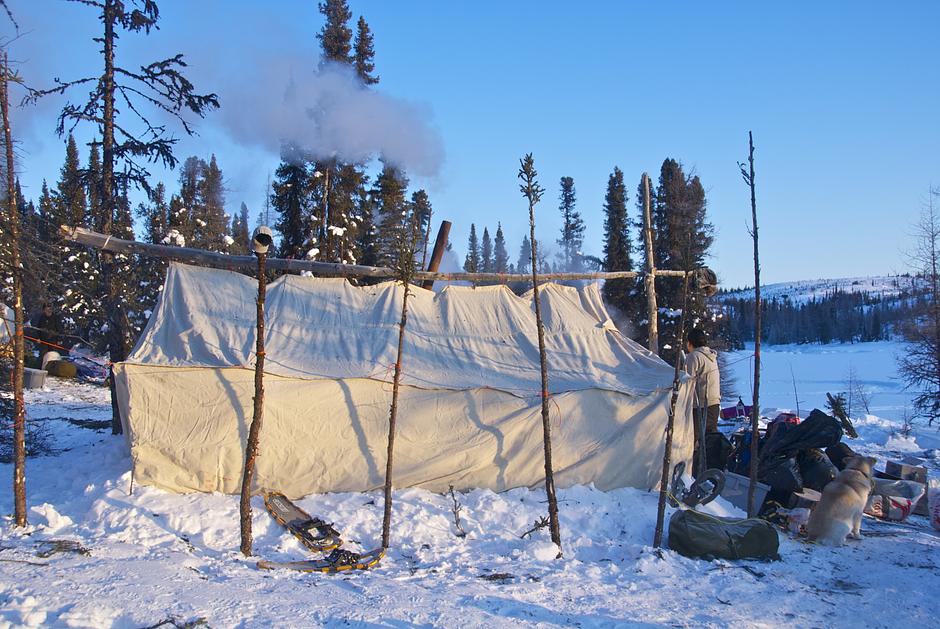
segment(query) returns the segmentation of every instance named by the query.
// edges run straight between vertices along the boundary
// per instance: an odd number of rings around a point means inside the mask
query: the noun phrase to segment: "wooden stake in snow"
[[[25,482],[25,408],[23,392],[24,368],[24,353],[22,285],[22,271],[19,252],[19,220],[16,195],[12,132],[9,119],[9,83],[17,80],[10,70],[5,50],[2,54],[2,77],[0,77],[0,104],[2,108],[3,138],[5,146],[5,156],[8,222],[10,261],[10,269],[13,279],[14,303],[14,354],[13,377],[14,411],[13,423],[14,459],[13,491],[14,495],[14,524],[21,527],[27,525]]]
[[[545,191],[536,180],[537,174],[531,152],[520,160],[520,168],[518,176],[523,182],[520,186],[521,191],[528,201],[529,207],[533,294],[538,337],[541,377],[541,405],[545,466],[545,481],[549,515],[549,527],[551,540],[559,547],[559,557],[561,550],[561,543],[557,501],[554,484],[552,463],[551,430],[549,414],[547,358],[544,337],[544,331],[541,314],[539,294],[537,254],[537,241],[535,237],[535,227],[534,208]]]
[[[762,309],[761,298],[758,230],[756,204],[754,158],[754,147],[752,133],[749,131],[749,154],[748,161],[749,167],[746,171],[744,164],[738,163],[743,178],[750,188],[752,219],[751,234],[753,242],[754,273],[755,279],[755,340],[754,363],[754,382],[751,419],[750,480],[748,491],[748,517],[754,517],[760,505],[755,504],[756,500],[756,488],[758,472],[759,400],[761,345],[761,317]]]
[[[646,258],[645,279],[644,279],[647,296],[648,314],[648,349],[655,354],[659,354],[658,331],[658,312],[655,285],[655,278],[657,274],[653,254],[653,237],[651,217],[651,198],[649,177],[647,173],[643,173],[642,177],[643,189],[643,233]]]
[[[389,549],[392,499],[394,442],[395,438],[404,338],[408,312],[408,301],[411,290],[411,281],[415,275],[416,251],[418,236],[416,217],[411,216],[408,223],[407,232],[403,232],[399,245],[397,265],[397,277],[404,287],[404,291],[393,380],[392,399],[390,410],[387,446],[386,473],[384,491],[384,500],[382,548]]]
[[[246,446],[245,462],[241,487],[240,512],[241,552],[246,556],[252,555],[252,534],[250,498],[255,462],[257,456],[260,431],[263,419],[264,400],[263,374],[265,357],[264,316],[264,307],[266,292],[265,264],[267,251],[272,241],[268,227],[259,227],[255,233],[252,244],[257,255],[258,296],[256,302],[256,337],[255,392],[253,402],[253,415]]]
[[[683,307],[676,339],[677,347],[674,370],[674,378],[666,429],[657,517],[653,546],[657,548],[661,547],[664,524],[665,507],[670,481],[669,475],[671,463],[671,455],[673,438],[675,415],[679,392],[682,355],[682,349],[685,345],[686,312],[688,307],[689,279],[689,274],[686,272],[683,283]]]

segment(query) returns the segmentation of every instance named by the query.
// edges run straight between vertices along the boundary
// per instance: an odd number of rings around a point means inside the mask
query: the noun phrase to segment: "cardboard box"
[[[821,493],[815,490],[808,488],[804,488],[802,492],[792,494],[787,508],[793,509],[802,508],[813,509],[819,501],[821,497]]]
[[[890,476],[902,480],[911,480],[923,484],[927,484],[927,468],[923,466],[924,460],[913,457],[908,457],[901,461],[886,461],[885,473]]]

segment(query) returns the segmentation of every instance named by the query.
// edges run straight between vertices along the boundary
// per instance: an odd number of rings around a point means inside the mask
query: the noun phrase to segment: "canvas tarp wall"
[[[486,487],[496,490],[541,484],[544,477],[537,340],[531,295],[518,297],[503,286],[449,287],[438,294],[416,289],[409,303],[395,460],[395,486],[419,486],[431,489]],[[341,279],[283,276],[269,286],[266,314],[265,412],[256,477],[258,489],[276,489],[295,496],[316,492],[369,490],[383,484],[392,369],[403,288],[392,282],[359,288]],[[238,491],[252,404],[256,281],[237,273],[172,264],[158,308],[128,361],[116,367],[120,405],[138,480],[177,491]],[[556,481],[559,486],[592,482],[602,489],[624,486],[652,487],[658,484],[673,369],[616,331],[606,314],[597,284],[578,289],[548,283],[541,292],[548,356]],[[692,435],[687,384],[683,383],[677,417],[675,454],[680,460],[691,456]]]

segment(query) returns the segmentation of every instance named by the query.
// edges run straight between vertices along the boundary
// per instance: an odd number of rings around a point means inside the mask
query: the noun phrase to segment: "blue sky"
[[[516,182],[519,157],[532,151],[547,193],[537,211],[539,239],[554,242],[560,226],[557,204],[559,177],[573,176],[587,229],[585,252],[600,255],[603,235],[602,203],[608,176],[616,164],[625,172],[633,212],[636,185],[643,170],[655,177],[664,158],[673,157],[702,177],[717,237],[711,262],[727,287],[752,284],[748,193],[735,164],[746,157],[748,130],[755,135],[764,282],[906,271],[904,249],[929,187],[940,183],[940,122],[937,117],[940,2],[726,3],[386,2],[350,1],[354,19],[363,14],[374,31],[379,91],[408,103],[439,136],[445,156],[437,174],[411,182],[429,189],[436,216],[454,221],[452,240],[462,259],[470,221],[493,230],[501,220],[513,257],[527,228],[527,211]],[[216,154],[226,179],[230,212],[244,200],[254,214],[262,207],[267,174],[277,168],[277,151],[232,134],[233,117],[246,124],[265,113],[245,106],[246,78],[273,76],[286,67],[297,77],[317,67],[317,33],[322,23],[314,1],[162,1],[161,30],[148,37],[124,35],[117,54],[129,63],[184,52],[197,88],[220,93],[223,109],[197,124],[199,138],[181,138],[177,156]],[[101,72],[96,43],[89,41],[99,23],[88,8],[56,0],[9,0],[23,33],[10,49],[29,83],[48,86],[54,76],[65,78]],[[55,182],[65,151],[53,130],[60,101],[50,101],[17,113],[14,132],[21,138],[20,175],[29,197],[37,197],[42,178]],[[174,190],[177,174],[152,170]]]

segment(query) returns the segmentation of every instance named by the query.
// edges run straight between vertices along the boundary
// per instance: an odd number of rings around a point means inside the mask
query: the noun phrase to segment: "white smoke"
[[[413,174],[424,177],[437,177],[444,158],[443,144],[439,133],[429,123],[431,116],[430,108],[384,94],[376,88],[365,88],[348,65],[329,64],[317,71],[309,70],[310,61],[290,63],[283,62],[255,63],[244,68],[246,74],[219,91],[222,107],[219,112],[223,124],[238,142],[263,146],[277,152],[284,143],[294,144],[308,155],[318,158],[336,158],[351,162],[363,162],[378,157]]]

